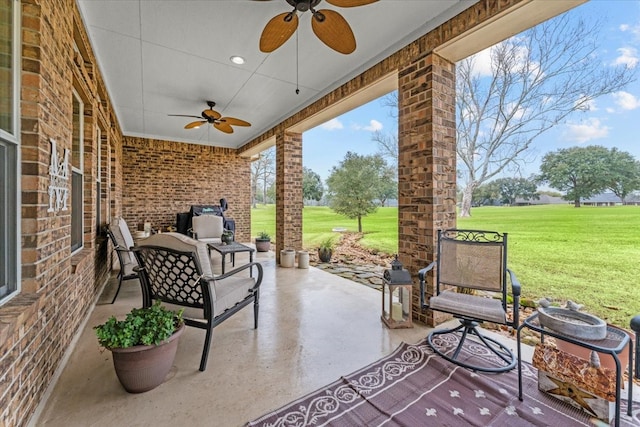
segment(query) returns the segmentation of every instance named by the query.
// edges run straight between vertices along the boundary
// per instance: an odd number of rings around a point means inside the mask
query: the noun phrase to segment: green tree
[[[499,200],[500,196],[500,188],[494,180],[490,182],[486,183],[479,186],[474,190],[473,196],[474,204],[477,206],[488,205],[492,205]]]
[[[562,149],[548,153],[543,157],[541,167],[540,182],[549,184],[549,186],[565,193],[564,200],[574,200],[574,207],[580,207],[580,198],[588,198],[605,190],[611,181],[610,164],[609,158],[610,154],[609,150],[601,146],[587,146]]]
[[[539,195],[537,193],[537,183],[532,179],[522,178],[501,178],[493,182],[499,187],[500,198],[502,202],[511,205],[515,204],[517,198],[521,198],[526,200],[539,199]]]
[[[609,155],[609,161],[610,165],[609,170],[611,175],[607,186],[614,194],[620,198],[624,204],[626,197],[634,191],[640,189],[640,164],[630,153],[620,151],[616,148],[612,148]]]
[[[364,156],[348,152],[338,166],[334,166],[326,182],[329,202],[329,206],[336,212],[349,218],[358,220],[358,231],[362,233],[362,217],[376,211],[377,207],[376,201],[380,198],[382,188],[388,184],[388,167],[381,155],[370,155]]]
[[[397,172],[397,165],[390,166],[386,161],[380,172],[380,181],[377,189],[378,195],[377,197],[380,203],[380,206],[384,207],[389,199],[396,199],[398,194]]]
[[[303,166],[303,200],[311,200],[320,201],[323,195],[324,189],[321,178],[319,175],[309,168]]]

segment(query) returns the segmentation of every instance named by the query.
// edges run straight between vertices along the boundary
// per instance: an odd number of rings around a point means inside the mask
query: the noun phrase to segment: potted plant
[[[332,256],[332,252],[335,246],[334,236],[327,238],[321,242],[318,251],[318,256],[321,262],[330,262]]]
[[[103,324],[94,327],[100,345],[112,352],[115,371],[118,378],[127,392],[134,393],[141,393],[155,388],[164,381],[174,361],[179,337],[183,333],[185,326],[182,316],[182,310],[175,312],[168,310],[158,301],[153,305],[146,308],[133,308],[124,320],[117,320],[113,315]]]
[[[270,235],[265,231],[261,231],[258,235],[255,240],[256,246],[256,250],[259,252],[268,252],[270,249]]]
[[[231,244],[234,240],[234,235],[233,231],[225,229],[222,234],[221,236],[221,240],[223,244]]]

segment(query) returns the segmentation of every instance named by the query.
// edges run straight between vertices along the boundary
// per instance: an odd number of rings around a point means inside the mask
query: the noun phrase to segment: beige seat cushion
[[[429,303],[429,308],[456,314],[466,317],[478,319],[502,324],[506,324],[506,314],[503,308],[500,300],[481,296],[459,293],[449,290],[445,290],[438,295],[430,298]]]
[[[249,295],[249,291],[255,284],[255,279],[248,277],[240,277],[232,276],[221,280],[215,280],[212,285],[215,289],[216,298],[214,301],[214,315],[220,315],[224,310],[229,309]]]
[[[206,244],[180,233],[169,232],[169,233],[154,234],[140,242],[139,246],[159,246],[185,252],[195,252],[198,258],[204,276],[213,277],[213,272],[209,256],[209,252]]]
[[[221,236],[224,230],[223,219],[221,216],[213,215],[201,215],[192,217],[192,228],[198,240],[204,241],[207,243],[221,243]]]

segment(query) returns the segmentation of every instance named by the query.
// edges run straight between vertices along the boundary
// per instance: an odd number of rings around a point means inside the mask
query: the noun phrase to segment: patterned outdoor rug
[[[594,423],[588,414],[537,390],[537,370],[527,363],[523,363],[523,402],[518,401],[517,369],[504,374],[490,374],[476,373],[452,364],[434,354],[425,341],[414,345],[404,343],[390,355],[358,371],[247,424],[247,426],[279,427],[292,426],[408,426],[542,426],[607,425]],[[634,408],[634,420],[626,415],[626,400],[621,405],[621,426],[640,425],[640,409]]]

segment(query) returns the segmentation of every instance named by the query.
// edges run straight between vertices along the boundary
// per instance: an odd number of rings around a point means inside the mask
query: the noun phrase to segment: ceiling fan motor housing
[[[298,11],[303,12],[305,12],[310,9],[313,8],[319,4],[321,0],[285,0]]]

